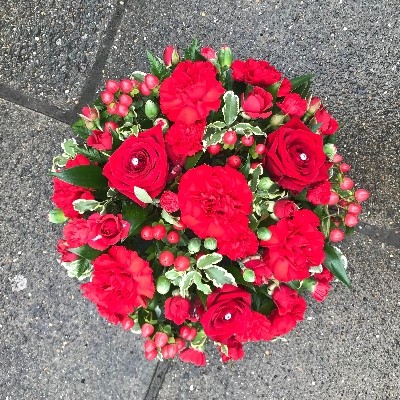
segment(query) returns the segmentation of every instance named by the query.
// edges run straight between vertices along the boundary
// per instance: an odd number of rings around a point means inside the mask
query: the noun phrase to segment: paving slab
[[[78,98],[87,75],[95,61],[100,42],[119,2],[115,0],[110,0],[102,2],[67,0],[48,0],[29,2],[22,2],[18,0],[2,0],[0,16],[0,83],[6,84],[28,96],[47,101],[63,109],[71,109]]]
[[[329,297],[321,304],[309,300],[305,319],[285,339],[269,343],[249,344],[245,346],[246,358],[232,365],[223,365],[214,349],[210,349],[208,367],[201,368],[174,362],[168,372],[158,396],[159,400],[177,399],[193,400],[202,399],[213,400],[222,399],[287,400],[316,398],[323,400],[355,399],[372,400],[396,400],[400,398],[400,369],[398,357],[400,324],[398,289],[394,283],[400,278],[400,251],[359,235],[348,240],[341,246],[350,261],[348,271],[354,287],[351,291],[337,282]]]
[[[206,0],[199,2],[192,1],[162,0],[155,2],[133,0],[129,3],[103,74],[103,79],[124,77],[136,69],[147,71],[146,48],[159,56],[166,44],[175,44],[182,49],[196,36],[204,46],[211,45],[218,49],[222,44],[229,44],[238,58],[251,57],[267,59],[290,77],[310,72],[314,74],[314,94],[322,97],[329,109],[342,124],[340,145],[346,160],[353,164],[352,178],[363,187],[372,191],[372,197],[363,216],[365,222],[387,228],[400,228],[400,210],[397,199],[400,190],[399,169],[400,135],[399,122],[400,90],[399,82],[400,8],[397,0],[386,0],[379,2],[368,0],[329,0],[322,2],[311,0],[274,0],[218,1]]]
[[[51,181],[48,173],[52,158],[60,149],[60,142],[71,135],[69,127],[41,115],[0,100],[2,115],[0,122],[0,150],[2,161],[0,168],[0,183],[2,190],[0,206],[0,389],[0,398],[9,400],[52,399],[84,400],[97,399],[143,399],[156,365],[145,361],[142,352],[142,341],[135,334],[123,332],[119,327],[112,326],[99,316],[94,306],[80,295],[78,282],[66,276],[65,270],[56,261],[55,245],[62,229],[47,222],[47,213],[52,207],[49,199],[52,193]]]

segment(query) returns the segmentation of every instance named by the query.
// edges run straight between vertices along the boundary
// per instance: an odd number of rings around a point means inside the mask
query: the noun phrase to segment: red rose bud
[[[183,339],[179,338],[175,338],[175,343],[177,347],[177,351],[179,352],[185,348],[185,341]]]
[[[106,90],[113,94],[117,92],[119,89],[119,83],[117,81],[113,80],[108,80],[106,83]]]
[[[173,253],[167,250],[164,251],[159,254],[159,260],[160,264],[166,267],[170,266],[174,263],[175,257]]]
[[[112,93],[108,91],[102,91],[100,95],[102,102],[107,105],[113,102],[114,101],[114,97],[113,93]]]
[[[313,287],[311,291],[312,296],[316,301],[321,302],[327,297],[331,288],[331,285],[325,280],[321,280],[323,281],[317,281]]]
[[[353,227],[357,225],[359,221],[356,215],[349,213],[345,216],[344,221],[345,225],[351,227]]]
[[[241,161],[239,157],[234,155],[230,157],[229,157],[227,161],[227,164],[233,168],[237,169],[238,168],[240,167],[241,163]]]
[[[336,156],[334,156],[332,161],[334,162],[332,163],[337,163],[335,164],[342,162],[343,158],[341,155],[337,154],[334,155]]]
[[[197,331],[196,328],[192,327],[190,330],[190,331],[186,338],[189,341],[191,341],[195,339],[197,335]]]
[[[99,114],[98,110],[94,107],[83,107],[81,111],[82,115],[84,116],[86,120],[91,121],[93,121],[99,118]]]
[[[148,96],[153,92],[147,86],[144,82],[143,82],[139,84],[138,88],[140,92],[143,96]]]
[[[158,224],[153,227],[153,238],[157,240],[161,240],[166,236],[167,232],[167,231],[164,225],[160,224]]]
[[[277,97],[282,97],[287,96],[290,92],[292,88],[292,85],[289,79],[285,78],[284,77],[282,81],[279,85],[279,88],[277,93]]]
[[[151,74],[146,74],[144,80],[145,85],[150,89],[152,90],[153,89],[159,84],[159,80],[155,75]]]
[[[161,348],[167,344],[169,338],[167,334],[163,332],[158,332],[155,334],[154,341],[154,342],[157,348]]]
[[[350,165],[346,163],[342,163],[340,166],[340,170],[342,173],[346,173],[350,171],[351,170],[351,166]]]
[[[210,61],[213,61],[217,59],[217,55],[215,51],[212,47],[205,47],[201,48],[200,52],[203,57]]]
[[[308,106],[306,116],[309,117],[313,115],[317,112],[321,105],[321,99],[320,99],[316,97],[312,97]]]
[[[370,194],[367,190],[363,189],[359,189],[355,191],[355,197],[357,201],[361,203],[362,202],[366,201],[369,198]]]
[[[91,135],[88,136],[87,141],[87,145],[92,147],[98,150],[111,150],[112,148],[112,138],[111,133],[98,130],[93,130],[91,134]]]
[[[207,151],[212,155],[217,155],[221,150],[221,145],[219,144],[214,144],[216,145],[212,145],[208,146]]]
[[[190,266],[190,261],[188,258],[188,257],[182,255],[177,257],[176,258],[174,262],[174,266],[177,271],[186,271]]]
[[[353,180],[347,177],[346,176],[340,184],[340,188],[343,190],[349,190],[353,188],[354,187],[354,183]]]
[[[225,144],[229,145],[233,145],[235,144],[237,140],[237,136],[235,131],[229,130],[223,135],[223,140]]]
[[[169,279],[162,275],[158,277],[156,283],[156,288],[157,292],[161,294],[165,294],[168,293],[169,289],[170,289],[171,283]]]
[[[335,228],[330,232],[329,238],[331,242],[339,242],[343,240],[345,235],[343,231],[339,229]]]
[[[164,50],[163,56],[163,60],[166,66],[177,65],[179,62],[179,54],[175,46],[169,45],[171,46],[167,46]]]
[[[158,118],[153,122],[154,126],[159,125],[161,126],[163,132],[166,132],[168,130],[169,126],[168,121],[166,119],[162,118]]]
[[[180,337],[187,340],[188,336],[190,336],[191,331],[191,327],[185,325],[180,328]]]
[[[355,215],[359,215],[360,214],[362,210],[362,206],[360,204],[354,203],[350,203],[348,206],[348,212]]]
[[[233,57],[231,49],[227,46],[223,46],[219,52],[218,53],[218,61],[222,69],[225,70],[229,69],[232,64]]]
[[[146,338],[147,337],[151,336],[154,332],[154,326],[148,323],[146,323],[142,325],[141,330],[142,336]]]
[[[153,340],[150,339],[148,340],[144,343],[144,346],[145,352],[149,352],[156,349],[156,346]]]
[[[321,125],[319,129],[320,132],[325,135],[332,135],[338,130],[339,126],[338,122],[324,109],[322,108],[316,112],[314,117],[315,117],[316,122]]]
[[[272,111],[267,111],[272,107],[273,103],[273,98],[271,94],[260,87],[256,87],[246,96],[243,94],[241,98],[242,107],[245,114],[251,118],[255,119],[260,118],[268,118],[272,113]]]
[[[124,93],[130,93],[135,85],[136,81],[129,79],[122,79],[119,84],[120,90]]]
[[[285,199],[279,199],[274,205],[273,211],[276,217],[280,219],[285,218],[289,218],[293,216],[294,214],[298,209],[297,205],[292,201]]]
[[[249,147],[253,145],[254,141],[255,141],[254,136],[243,136],[241,139],[242,144],[245,146]]]
[[[146,226],[142,228],[140,234],[143,240],[152,240],[153,238],[153,231],[152,227],[148,226]]]
[[[121,321],[121,323],[122,329],[126,331],[132,329],[134,325],[134,323],[133,319],[128,316]]]
[[[155,350],[153,350],[149,352],[145,352],[145,358],[150,361],[156,358],[158,354],[159,353]]]

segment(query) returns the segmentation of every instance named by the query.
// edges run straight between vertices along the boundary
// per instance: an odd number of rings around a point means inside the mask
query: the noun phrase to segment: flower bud
[[[249,269],[245,269],[243,272],[243,278],[246,282],[250,282],[251,283],[255,281],[255,274],[253,270]]]
[[[156,288],[157,292],[161,294],[165,294],[169,292],[171,282],[164,276],[162,275],[159,277],[158,278],[156,284]]]
[[[147,101],[145,104],[145,113],[147,117],[148,118],[152,120],[155,119],[158,114],[159,111],[157,105],[151,100],[147,100]]]
[[[99,118],[99,111],[94,107],[83,107],[81,111],[83,117],[88,121],[93,121]]]
[[[155,126],[160,125],[164,133],[168,130],[169,126],[168,121],[166,119],[162,118],[156,118],[153,124]]]
[[[177,65],[179,62],[179,54],[175,46],[171,45],[169,46],[167,46],[164,50],[163,56],[163,60],[166,66]]]
[[[271,231],[267,228],[266,227],[262,227],[257,230],[257,236],[260,240],[264,240],[266,241],[270,239],[272,235]]]
[[[309,117],[315,114],[321,106],[321,99],[320,99],[316,97],[312,97],[308,106],[308,110],[307,111],[306,116]]]
[[[349,227],[353,227],[357,225],[359,221],[358,220],[357,216],[353,214],[349,213],[345,216],[344,221],[345,225]]]
[[[268,191],[275,183],[268,177],[264,177],[260,179],[258,186],[259,189],[263,191]]]
[[[346,177],[342,179],[344,180],[339,185],[342,190],[349,190],[353,188],[354,187],[354,183],[353,180],[347,177]]]
[[[199,252],[201,245],[201,240],[198,238],[193,238],[189,241],[188,245],[188,249],[191,254],[194,254]]]
[[[227,46],[223,46],[219,52],[218,55],[218,61],[222,69],[225,70],[229,69],[232,63],[233,57],[231,49]]]
[[[332,144],[326,144],[323,146],[323,150],[326,155],[330,161],[332,161],[336,153],[336,146],[335,146]]]
[[[276,127],[274,126],[279,126],[283,124],[285,120],[285,115],[279,114],[275,114],[271,117],[270,124],[271,126]]]
[[[292,217],[295,212],[296,212],[298,208],[296,204],[292,201],[287,199],[279,199],[274,205],[273,211],[276,217],[281,219],[282,218],[288,218]]]
[[[332,161],[334,162],[332,163],[338,163],[342,162],[343,158],[342,156],[336,153],[335,156],[334,156]]]
[[[210,61],[213,61],[217,59],[217,55],[215,51],[212,47],[205,47],[201,48],[200,52],[203,57]]]
[[[204,247],[209,250],[215,250],[217,247],[217,243],[216,239],[212,238],[206,238],[204,241]]]

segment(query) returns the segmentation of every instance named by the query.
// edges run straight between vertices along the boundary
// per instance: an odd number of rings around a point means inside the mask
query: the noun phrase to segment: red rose
[[[280,219],[283,218],[289,218],[293,216],[294,214],[298,209],[298,207],[294,202],[287,199],[280,199],[274,204],[273,211],[276,217]]]
[[[192,156],[199,151],[202,150],[202,141],[206,124],[206,121],[199,121],[189,125],[182,122],[177,122],[172,125],[165,135],[165,139],[167,152],[174,164],[183,164],[187,156]]]
[[[61,255],[61,262],[70,262],[74,261],[78,259],[77,255],[67,250],[70,248],[66,240],[60,239],[59,239],[57,243],[57,250]]]
[[[180,360],[184,362],[193,364],[197,366],[205,366],[206,364],[206,358],[204,352],[197,350],[193,348],[187,348],[180,352],[178,356]]]
[[[323,267],[323,269],[321,273],[316,273],[312,276],[318,281],[323,281],[330,282],[334,279],[334,275],[332,274],[330,270],[329,270],[325,267]]]
[[[134,191],[135,186],[146,190],[149,194],[153,198],[160,194],[165,187],[167,175],[167,157],[161,127],[157,125],[146,131],[142,132],[137,136],[131,136],[112,154],[103,170],[103,175],[107,177],[110,185],[129,198],[143,207],[147,206],[135,196]]]
[[[280,85],[277,95],[277,97],[283,97],[287,96],[290,92],[292,88],[292,85],[290,80],[284,77]]]
[[[263,89],[259,87],[254,87],[252,91],[246,95],[243,94],[241,99],[243,111],[250,117],[254,119],[259,118],[268,118],[272,113],[272,111],[266,111],[273,106],[272,102],[273,98],[271,94]]]
[[[61,209],[66,217],[74,218],[82,216],[73,208],[73,202],[78,199],[94,200],[94,197],[91,192],[91,189],[82,188],[65,182],[59,179],[55,178],[53,179],[54,187],[54,194],[53,192],[52,200],[57,207]],[[82,155],[78,155],[72,160],[68,160],[66,164],[66,168],[70,168],[81,165],[90,165],[90,161],[86,157]]]
[[[178,65],[169,78],[165,79],[161,84],[160,89],[160,104],[162,112],[166,115],[168,119],[175,122],[180,121],[189,125],[199,120],[205,120],[211,111],[215,111],[219,109],[221,102],[220,98],[225,91],[221,83],[217,81],[216,77],[217,71],[213,64],[207,61],[186,61],[178,64]]]
[[[254,284],[259,286],[263,284],[267,284],[269,280],[272,276],[272,272],[269,268],[267,263],[258,255],[243,261],[244,265],[247,269],[252,269],[255,274],[255,279]]]
[[[179,209],[178,197],[177,194],[171,191],[166,191],[161,195],[160,200],[160,204],[163,209],[168,212],[171,213],[178,211]]]
[[[292,219],[285,218],[269,228],[272,234],[271,238],[267,241],[261,241],[261,245],[266,247],[263,258],[268,264],[275,278],[280,281],[285,282],[293,280],[301,280],[310,277],[309,268],[320,265],[323,261],[325,256],[323,249],[324,245],[324,235],[317,228],[320,223],[319,218],[310,210],[305,209],[296,212]]]
[[[189,314],[191,306],[190,300],[183,297],[179,295],[168,298],[165,302],[165,317],[170,320],[174,322],[175,324],[179,325],[183,324],[185,320],[190,319],[190,314]]]
[[[111,150],[112,146],[112,136],[110,132],[104,132],[100,130],[93,130],[90,136],[88,136],[87,140],[87,144],[92,147],[98,150]]]
[[[282,103],[277,102],[276,105],[281,109],[283,113],[288,115],[291,117],[299,117],[299,118],[303,116],[307,110],[307,101],[300,96],[299,94],[295,93],[290,93],[284,97],[284,99]]]
[[[221,236],[221,238],[217,240],[218,248],[219,253],[228,257],[232,260],[235,260],[247,257],[253,255],[257,252],[259,243],[257,237],[253,231],[246,227],[245,228],[233,230],[233,229],[229,232],[225,232],[225,235]]]
[[[334,278],[333,274],[326,268],[324,267],[322,272],[314,274],[313,277],[316,281],[315,285],[312,290],[311,293],[312,297],[316,300],[320,302],[321,302],[326,298],[330,291],[331,287],[330,283]]]
[[[138,306],[146,307],[146,300],[153,297],[155,290],[151,269],[148,262],[139,257],[137,252],[129,250],[121,246],[112,246],[106,254],[101,255],[93,261],[93,274],[92,281],[81,285],[81,288],[84,296],[97,305],[98,310],[100,314],[111,322],[115,324],[122,321],[127,315],[132,313]]]
[[[80,247],[87,243],[89,231],[89,228],[86,220],[81,218],[75,219],[70,219],[63,229],[63,235],[68,244],[69,247],[72,248]]]
[[[218,348],[221,352],[222,361],[225,363],[231,360],[238,360],[243,358],[244,356],[243,345],[238,341],[232,338],[225,343],[228,349],[228,353],[227,355],[223,353],[222,354],[221,347]]]
[[[263,164],[273,180],[283,187],[297,193],[314,183],[327,180],[328,176],[327,170],[331,167],[326,161],[326,156],[323,150],[323,143],[322,136],[314,133],[304,124],[297,117],[293,119],[269,135],[266,140],[266,152],[264,157]]]
[[[201,238],[213,237],[217,239],[223,237],[227,240],[229,233],[248,226],[248,220],[247,216],[252,212],[252,193],[248,186],[247,181],[241,173],[228,166],[220,167],[221,166],[213,167],[206,165],[202,165],[186,172],[181,178],[178,190],[178,195],[179,205],[181,212],[181,221],[188,227],[193,230],[195,234]]]
[[[110,214],[102,215],[99,213],[94,213],[88,218],[87,223],[89,228],[88,241],[88,245],[93,248],[102,251],[111,246],[124,239],[128,236],[130,225],[128,222],[123,220],[121,214],[116,215]]]
[[[215,51],[212,47],[203,47],[202,49],[201,47],[200,53],[203,57],[210,61],[212,60],[216,60],[217,59],[217,55]]]
[[[203,325],[206,335],[215,341],[223,343],[235,335],[242,336],[246,335],[247,327],[252,318],[251,301],[251,295],[247,292],[237,287],[225,284],[222,288],[217,290],[208,296],[206,305],[207,309],[200,319],[200,323]]]
[[[325,135],[332,135],[338,130],[339,126],[338,122],[323,108],[317,111],[314,116],[318,124],[322,124],[319,129],[320,132]]]
[[[267,62],[263,60],[259,61],[253,59],[249,59],[245,61],[235,60],[232,64],[232,76],[234,80],[244,82],[251,85],[256,86],[269,86],[281,80],[281,73],[272,66]]]
[[[330,196],[331,192],[331,185],[329,181],[323,181],[312,185],[307,191],[307,195],[306,196],[308,201],[315,205],[321,205],[319,204],[325,205],[329,203]]]

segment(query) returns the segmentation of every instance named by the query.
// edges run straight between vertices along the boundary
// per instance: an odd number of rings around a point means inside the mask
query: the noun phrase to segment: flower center
[[[305,153],[301,153],[300,155],[300,159],[303,161],[307,160],[307,155]]]
[[[227,313],[224,318],[226,319],[224,320],[228,320],[227,321],[231,319],[232,317],[231,313]]]
[[[137,166],[139,163],[139,159],[137,157],[133,157],[131,161],[134,166]]]

